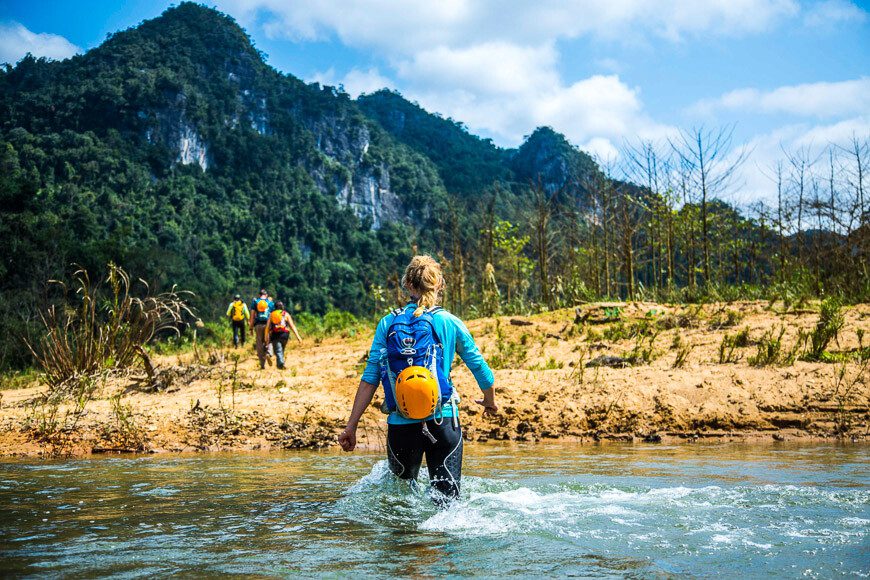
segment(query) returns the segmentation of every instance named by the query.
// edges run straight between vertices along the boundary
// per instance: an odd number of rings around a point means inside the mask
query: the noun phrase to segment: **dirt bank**
[[[689,307],[636,303],[620,307],[617,321],[614,310],[596,305],[533,316],[472,320],[468,325],[495,370],[500,416],[484,418],[472,401],[479,393],[469,372],[459,363],[453,375],[463,402],[465,433],[469,440],[618,439],[654,442],[674,438],[689,441],[705,437],[757,437],[782,439],[832,437],[867,439],[870,420],[868,370],[853,360],[845,364],[792,360],[803,352],[793,348],[815,325],[819,315],[813,308],[780,314],[763,302]],[[159,392],[142,392],[141,371],[104,381],[77,421],[69,403],[55,409],[38,401],[46,387],[37,385],[0,391],[0,454],[82,454],[128,450],[171,451],[321,447],[333,444],[347,416],[371,338],[368,334],[306,341],[290,346],[287,370],[259,369],[252,351],[230,349],[153,358],[162,383]],[[870,304],[845,309],[845,326],[828,348],[835,360],[859,349],[859,334],[866,331],[865,348],[870,340]],[[359,432],[361,445],[381,446],[385,428],[383,415],[374,407],[364,417]],[[779,359],[764,366],[752,358],[777,335],[782,330]]]

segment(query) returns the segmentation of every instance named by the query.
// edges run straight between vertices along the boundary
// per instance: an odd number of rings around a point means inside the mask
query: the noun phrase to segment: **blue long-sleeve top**
[[[434,330],[443,347],[443,375],[449,377],[454,355],[458,354],[472,373],[480,389],[485,391],[494,385],[493,373],[480,352],[471,334],[463,322],[455,316],[444,310],[438,310],[432,316]],[[369,384],[376,385],[380,382],[380,361],[382,349],[386,349],[386,339],[388,330],[396,315],[392,312],[382,318],[377,326],[367,360],[367,364],[361,379]],[[404,424],[421,422],[403,417],[395,410],[388,417],[388,424]],[[452,417],[455,411],[452,405],[447,404],[442,410],[442,417]],[[404,310],[413,312],[418,306],[414,303],[409,303]]]

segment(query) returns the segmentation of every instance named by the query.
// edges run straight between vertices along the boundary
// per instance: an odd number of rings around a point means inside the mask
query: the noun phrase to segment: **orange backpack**
[[[272,326],[271,332],[290,332],[285,323],[285,319],[284,315],[285,311],[281,310],[274,310],[270,315],[270,319]]]

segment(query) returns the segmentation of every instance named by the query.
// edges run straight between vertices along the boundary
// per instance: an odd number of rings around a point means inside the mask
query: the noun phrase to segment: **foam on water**
[[[676,546],[688,554],[731,552],[753,553],[762,558],[797,538],[819,545],[864,541],[870,521],[863,517],[870,503],[870,491],[863,489],[821,489],[811,486],[765,484],[724,487],[719,485],[646,487],[632,486],[608,486],[576,478],[569,482],[518,483],[501,479],[464,476],[462,498],[446,510],[436,510],[424,491],[428,483],[424,476],[416,488],[392,476],[382,460],[347,490],[338,507],[343,514],[359,521],[471,540],[475,538],[507,539],[551,537],[600,548],[627,548],[649,552],[666,551]],[[812,525],[812,519],[805,516],[805,509],[857,510],[861,513],[837,519],[837,530]]]
[[[610,447],[594,458],[595,448],[570,449],[566,446],[551,449],[493,448],[468,455],[460,500],[441,512],[431,501],[424,469],[417,486],[393,477],[381,456],[312,454],[135,458],[47,465],[34,470],[27,464],[0,466],[0,510],[10,514],[0,529],[0,564],[18,574],[90,576],[111,575],[255,575],[266,570],[280,576],[421,576],[496,573],[507,576],[785,576],[825,577],[870,574],[866,548],[870,529],[870,482],[867,477],[868,454],[860,448],[822,448],[813,455],[799,449],[792,464],[779,447],[758,464],[745,461],[742,451],[733,462],[722,461],[719,450],[702,456],[703,448],[682,450],[677,462],[661,448]]]

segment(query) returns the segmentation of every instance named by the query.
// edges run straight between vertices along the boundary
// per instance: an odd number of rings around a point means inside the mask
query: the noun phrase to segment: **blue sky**
[[[870,1],[810,0],[538,0],[534,2],[483,0],[213,0],[216,7],[237,19],[276,68],[310,81],[342,86],[353,95],[385,86],[396,89],[428,109],[464,122],[471,131],[509,147],[517,146],[536,126],[549,125],[566,134],[573,143],[603,159],[618,159],[623,142],[640,138],[663,141],[682,128],[736,124],[735,141],[753,149],[735,200],[743,202],[770,195],[771,185],[763,172],[780,154],[780,147],[814,149],[870,136]],[[107,34],[156,16],[172,3],[156,1],[5,0],[0,7],[0,61],[15,61],[27,52],[59,59],[98,45]]]

